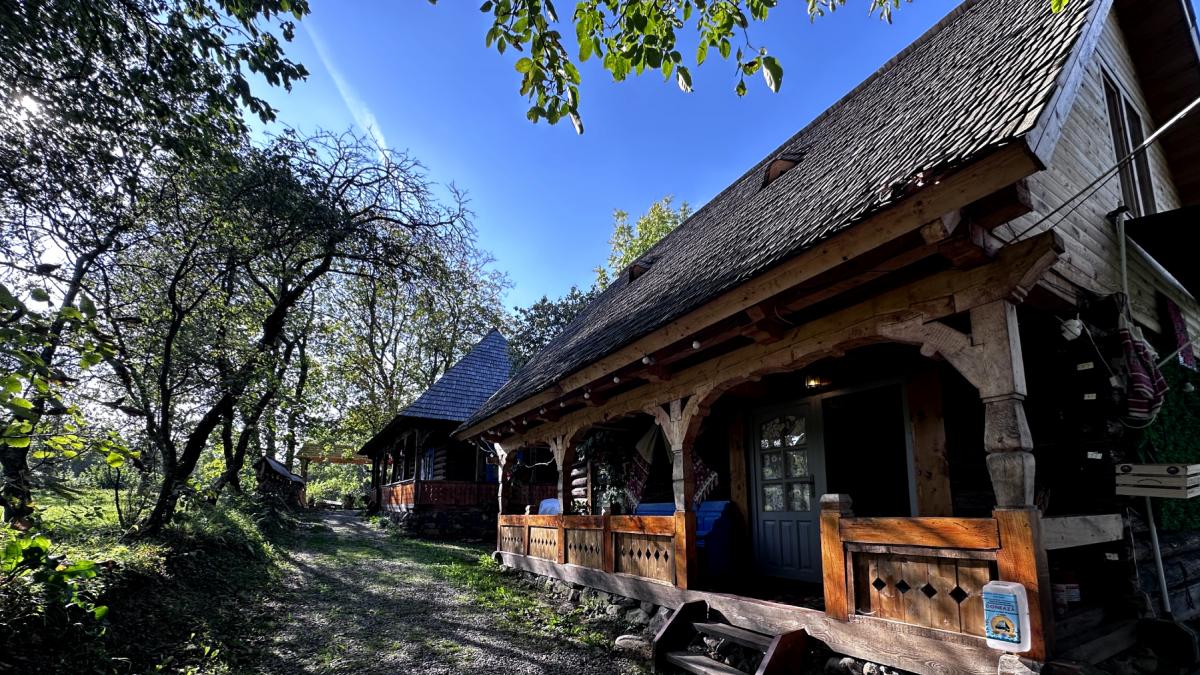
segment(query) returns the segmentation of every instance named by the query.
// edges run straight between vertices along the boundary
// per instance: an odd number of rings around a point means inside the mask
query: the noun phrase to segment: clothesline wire
[[[1198,97],[1156,130],[1139,145],[1102,173],[1086,186],[1064,201],[1057,207],[1004,243],[1009,244],[1017,241],[1055,216],[1069,206],[1069,210],[1051,224],[1047,229],[1053,229],[1060,224],[1127,164],[1133,161],[1139,154],[1144,152],[1160,137],[1200,107],[1200,97]]]

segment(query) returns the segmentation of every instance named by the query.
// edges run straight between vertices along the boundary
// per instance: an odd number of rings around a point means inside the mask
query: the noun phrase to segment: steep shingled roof
[[[369,455],[394,438],[405,426],[416,420],[443,420],[456,423],[466,420],[507,381],[511,371],[508,342],[498,330],[493,329],[411,404],[402,410],[382,429],[359,449],[357,454]]]
[[[1009,144],[1032,129],[1055,90],[1061,71],[1084,26],[1093,0],[1073,0],[1062,14],[1053,15],[1046,0],[969,0],[708,203],[646,254],[655,263],[633,282],[623,274],[459,429],[464,429],[539,392],[575,372],[907,196],[924,184]],[[764,187],[765,167],[781,155],[802,153],[804,157],[793,168]]]
[[[507,340],[494,328],[414,402],[400,412],[397,417],[435,419],[461,422],[469,418],[481,405],[508,381],[511,369]]]

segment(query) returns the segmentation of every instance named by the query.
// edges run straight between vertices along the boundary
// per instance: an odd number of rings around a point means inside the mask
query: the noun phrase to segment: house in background
[[[492,330],[431,386],[356,452],[371,459],[370,509],[391,515],[412,532],[435,536],[467,536],[493,532],[499,507],[497,500],[498,468],[493,453],[483,450],[477,443],[455,440],[449,435],[507,381],[511,370],[507,340],[496,330]],[[509,507],[523,511],[525,506],[556,495],[557,472],[551,466],[527,469],[509,497]]]
[[[1184,0],[1072,0],[1059,15],[1043,0],[969,0],[730,186],[632,265],[454,434],[496,446],[505,478],[518,452],[550,451],[557,462],[563,515],[500,514],[496,556],[509,567],[679,609],[655,642],[655,665],[700,673],[737,671],[686,649],[707,634],[763,651],[760,672],[792,672],[798,653],[817,640],[841,654],[917,673],[989,675],[1065,660],[1100,662],[1129,647],[1162,599],[1135,580],[1128,519],[1144,503],[1116,494],[1115,466],[1140,460],[1137,427],[1146,425],[1160,396],[1147,346],[1164,358],[1192,361],[1200,319],[1195,272],[1195,205],[1200,204],[1200,113],[1183,118],[1144,153],[1128,154],[1200,96],[1200,65],[1190,4]],[[992,581],[1019,583],[1028,597],[1028,619],[985,610],[983,588]],[[1199,586],[1185,577],[1168,588],[1180,619],[1197,614]],[[989,629],[1000,644],[1017,637],[1007,657],[984,639]],[[573,477],[582,454],[593,470]]]
[[[303,508],[307,507],[305,479],[288,470],[284,465],[271,457],[264,455],[257,458],[251,465],[257,481],[257,491],[262,494],[276,497],[289,507],[296,508]]]

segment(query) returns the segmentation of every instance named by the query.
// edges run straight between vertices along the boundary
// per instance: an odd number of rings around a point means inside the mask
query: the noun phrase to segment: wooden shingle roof
[[[1062,14],[1052,14],[1047,0],[968,0],[870,77],[718,195],[645,255],[655,262],[633,281],[623,274],[470,418],[461,431],[547,388],[558,381],[894,203],[947,174],[1008,145],[1034,128],[1055,90],[1064,66],[1085,25],[1093,0],[1072,0]],[[776,179],[764,185],[767,165],[785,155],[800,161]]]
[[[464,356],[411,404],[399,413],[398,417],[433,419],[461,422],[467,419],[486,401],[507,382],[511,371],[507,340],[494,328]]]
[[[508,342],[498,330],[493,329],[412,403],[397,414],[389,423],[358,450],[357,454],[370,455],[394,441],[397,434],[421,420],[435,420],[459,423],[467,419],[508,380],[512,368],[508,348]]]

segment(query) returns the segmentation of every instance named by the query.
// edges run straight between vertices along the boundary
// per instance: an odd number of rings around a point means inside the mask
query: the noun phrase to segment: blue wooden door
[[[754,494],[754,543],[756,567],[762,574],[818,582],[821,577],[821,560],[819,536],[819,499],[824,487],[824,473],[820,439],[819,404],[816,400],[763,411],[754,416],[751,472]]]

